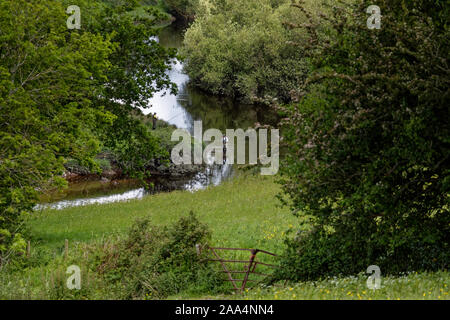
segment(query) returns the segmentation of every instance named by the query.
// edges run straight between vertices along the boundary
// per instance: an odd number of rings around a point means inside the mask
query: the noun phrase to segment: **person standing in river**
[[[227,159],[226,158],[227,145],[228,141],[228,137],[225,135],[223,135],[223,164],[225,164]]]
[[[157,126],[157,118],[156,113],[153,113],[152,116],[153,130],[155,130]]]

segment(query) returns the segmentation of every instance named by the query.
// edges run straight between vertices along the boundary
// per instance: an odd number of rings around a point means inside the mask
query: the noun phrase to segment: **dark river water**
[[[142,110],[145,114],[156,113],[157,117],[192,133],[194,121],[202,120],[204,131],[210,128],[217,128],[223,132],[227,129],[247,128],[253,127],[256,122],[263,123],[268,116],[263,109],[252,105],[245,105],[228,98],[213,96],[206,93],[189,85],[189,76],[183,72],[183,64],[179,61],[173,61],[172,70],[168,71],[171,81],[177,84],[179,93],[175,96],[167,92],[157,93],[150,102],[151,108]],[[60,209],[68,207],[99,203],[99,204],[143,198],[148,192],[134,180],[116,180],[107,182],[95,181],[87,181],[70,184],[68,189],[60,193],[44,198],[38,208],[51,208]],[[226,163],[222,166],[209,167],[203,172],[199,172],[195,176],[176,181],[154,180],[155,190],[167,191],[178,189],[194,191],[205,188],[210,185],[217,185],[233,176],[234,170],[232,166]],[[166,47],[178,48],[182,46],[184,31],[181,27],[174,24],[161,30],[159,37],[159,43]],[[171,187],[167,187],[169,183]]]

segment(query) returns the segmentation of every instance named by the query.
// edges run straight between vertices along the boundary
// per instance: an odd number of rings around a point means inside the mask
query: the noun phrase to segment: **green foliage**
[[[168,126],[166,127],[162,126],[158,121],[158,125],[157,128],[154,132],[153,134],[159,139],[161,148],[168,151],[167,155],[169,152],[177,143],[176,141],[171,141],[171,137],[173,132],[176,128],[173,126]]]
[[[214,94],[225,95],[252,101],[258,98],[264,99],[277,98],[285,102],[290,100],[290,93],[305,76],[309,68],[309,62],[305,58],[301,49],[287,43],[293,39],[295,32],[287,30],[281,23],[297,15],[289,6],[290,1],[250,0],[237,0],[221,1],[205,1],[195,21],[187,31],[185,37],[185,47],[183,53],[186,57],[186,71],[197,86]],[[310,1],[310,5],[315,7],[314,2]]]
[[[71,157],[90,167],[94,166],[93,157],[98,150],[99,142],[94,133],[95,129],[111,122],[113,115],[106,111],[102,105],[93,103],[97,96],[101,95],[104,89],[97,84],[105,81],[107,71],[110,66],[108,58],[112,51],[112,46],[108,39],[89,33],[80,34],[67,31],[65,9],[61,4],[48,1],[20,1],[2,1],[0,5],[0,138],[0,206],[0,267],[11,257],[23,252],[24,242],[20,233],[23,217],[32,210],[38,191],[64,184],[62,177],[64,157]]]
[[[206,244],[210,237],[207,226],[199,222],[191,211],[190,216],[180,218],[177,222],[168,227],[161,227],[150,224],[150,220],[146,219],[136,221],[128,234],[128,238],[111,247],[109,251],[101,253],[98,269],[103,275],[106,280],[113,283],[120,282],[123,287],[123,298],[139,298],[160,299],[182,291],[187,291],[191,288],[209,291],[217,289],[222,283],[219,276],[206,262],[202,261],[202,256],[197,256],[195,244]]]
[[[176,16],[181,17],[186,21],[190,21],[194,20],[196,12],[198,8],[199,3],[203,2],[201,1],[203,0],[164,0],[166,4],[170,11],[174,13]]]
[[[149,101],[155,93],[161,90],[170,89],[172,93],[177,93],[176,84],[171,83],[167,71],[170,67],[170,63],[176,56],[176,50],[163,48],[156,40],[158,32],[157,25],[168,18],[166,14],[154,7],[140,6],[138,1],[117,0],[112,2],[107,6],[101,6],[96,2],[84,0],[79,4],[84,16],[95,17],[84,24],[80,32],[90,32],[100,34],[111,39],[115,49],[109,58],[111,66],[107,74],[107,79],[102,85],[105,89],[104,94],[98,97],[97,103],[105,106],[107,110],[116,116],[112,126],[106,128],[102,133],[101,139],[105,147],[114,153],[117,159],[117,164],[129,175],[142,178],[146,176],[145,170],[148,164],[153,158],[166,157],[166,150],[160,148],[159,141],[138,118],[134,116],[136,112],[140,112],[139,108],[149,108]]]
[[[286,116],[284,140],[288,151],[282,167],[284,192],[289,196],[283,199],[292,206],[294,213],[313,224],[313,228],[301,233],[293,240],[288,240],[284,273],[280,276],[296,279],[311,279],[329,275],[359,273],[374,264],[379,266],[384,274],[415,270],[433,270],[449,268],[449,190],[450,184],[449,165],[449,72],[448,68],[449,34],[441,19],[433,19],[438,13],[422,1],[376,1],[382,12],[382,29],[369,30],[366,25],[368,1],[357,1],[351,5],[334,8],[333,13],[326,17],[330,42],[317,41],[318,24],[309,29],[314,55],[314,72],[297,92],[298,104],[282,108]]]
[[[166,50],[153,39],[157,33],[155,25],[168,17],[153,7],[141,8],[146,14],[136,15],[134,10],[140,8],[137,1],[118,0],[107,5],[99,1],[79,0],[77,4],[81,10],[82,25],[80,30],[68,30],[66,9],[71,1],[7,1],[0,4],[0,209],[0,266],[12,257],[23,253],[23,239],[21,232],[23,218],[32,210],[38,193],[67,184],[62,178],[65,159],[71,159],[80,167],[96,173],[102,169],[95,157],[102,147],[114,152],[119,164],[129,173],[143,176],[146,164],[150,159],[165,155],[165,151],[160,148],[158,139],[154,137],[145,125],[133,116],[133,111],[139,107],[147,107],[147,103],[156,91],[170,88],[176,93],[176,87],[171,84],[166,71],[175,55],[175,50]]]

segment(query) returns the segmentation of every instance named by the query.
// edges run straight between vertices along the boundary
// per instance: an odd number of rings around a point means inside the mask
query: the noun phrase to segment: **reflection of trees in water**
[[[229,98],[213,96],[186,83],[179,83],[179,92],[177,96],[177,103],[187,111],[186,121],[192,120],[191,124],[186,124],[186,128],[192,128],[193,120],[202,120],[204,130],[211,128],[216,128],[224,132],[225,129],[239,128],[246,129],[254,126],[256,122],[272,124],[275,123],[268,107],[264,108],[251,105],[242,104]],[[167,48],[181,48],[184,36],[184,26],[173,23],[173,24],[160,30],[159,36],[159,40],[162,45]]]
[[[159,36],[158,34],[160,44],[166,48],[180,48],[182,45],[184,38],[184,34],[183,27],[175,23],[172,23],[172,24],[159,30]]]
[[[204,130],[211,128],[215,128],[224,131],[229,128],[241,128],[245,129],[249,127],[253,127],[258,120],[258,113],[255,106],[239,104],[231,99],[219,97],[211,96],[192,87],[183,87],[182,96],[189,97],[189,99],[183,99],[178,101],[191,115],[194,120],[202,120]]]

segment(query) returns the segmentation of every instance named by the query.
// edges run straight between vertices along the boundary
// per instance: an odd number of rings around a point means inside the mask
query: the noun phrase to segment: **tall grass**
[[[438,272],[434,273],[412,273],[397,277],[382,277],[381,288],[376,290],[368,289],[366,282],[368,275],[362,274],[350,277],[325,279],[321,281],[307,282],[288,284],[282,287],[276,286],[265,287],[259,286],[251,290],[247,290],[242,294],[235,294],[229,295],[201,297],[211,299],[233,299],[256,300],[449,300],[449,293],[450,277],[448,272]],[[186,295],[176,295],[168,299],[193,298],[198,298],[198,297]]]
[[[275,196],[280,190],[273,177],[266,177],[243,174],[221,185],[192,193],[187,191],[178,191],[147,196],[143,199],[120,203],[68,208],[63,210],[45,210],[34,213],[28,224],[32,236],[31,255],[27,260],[25,269],[0,271],[0,299],[107,299],[116,297],[121,288],[105,283],[92,268],[92,263],[97,249],[114,245],[117,238],[124,238],[136,218],[149,217],[154,225],[168,225],[193,211],[201,222],[207,224],[212,232],[211,246],[265,249],[277,253],[281,253],[285,234],[288,229],[295,228],[297,219],[291,215],[288,208],[280,207]],[[375,291],[368,290],[365,282],[368,275],[361,274],[354,277],[328,279],[323,281],[289,284],[281,288],[277,286],[267,287],[258,286],[242,295],[230,294],[212,296],[182,292],[169,299],[193,298],[256,299],[448,299],[448,286],[450,277],[447,272],[424,274],[409,274],[402,277],[383,279],[382,289]],[[79,291],[70,291],[65,288],[66,268],[73,264],[79,265],[83,271],[83,289]],[[249,259],[248,252],[228,253],[219,252],[224,258]],[[69,239],[69,256],[64,258],[64,240]],[[239,268],[244,266],[237,265],[233,268]]]
[[[53,249],[62,248],[65,238],[72,242],[89,242],[115,235],[123,235],[137,218],[150,217],[153,224],[165,224],[173,222],[192,211],[197,215],[200,221],[209,225],[213,234],[212,244],[216,246],[226,246],[252,248],[259,248],[278,252],[284,233],[289,227],[294,225],[296,220],[289,212],[288,208],[280,207],[279,203],[275,196],[279,191],[279,187],[274,181],[273,177],[243,175],[221,185],[194,192],[180,191],[150,195],[141,200],[117,203],[68,208],[63,210],[45,210],[35,213],[29,222],[30,229],[33,236],[33,246],[42,247]]]

